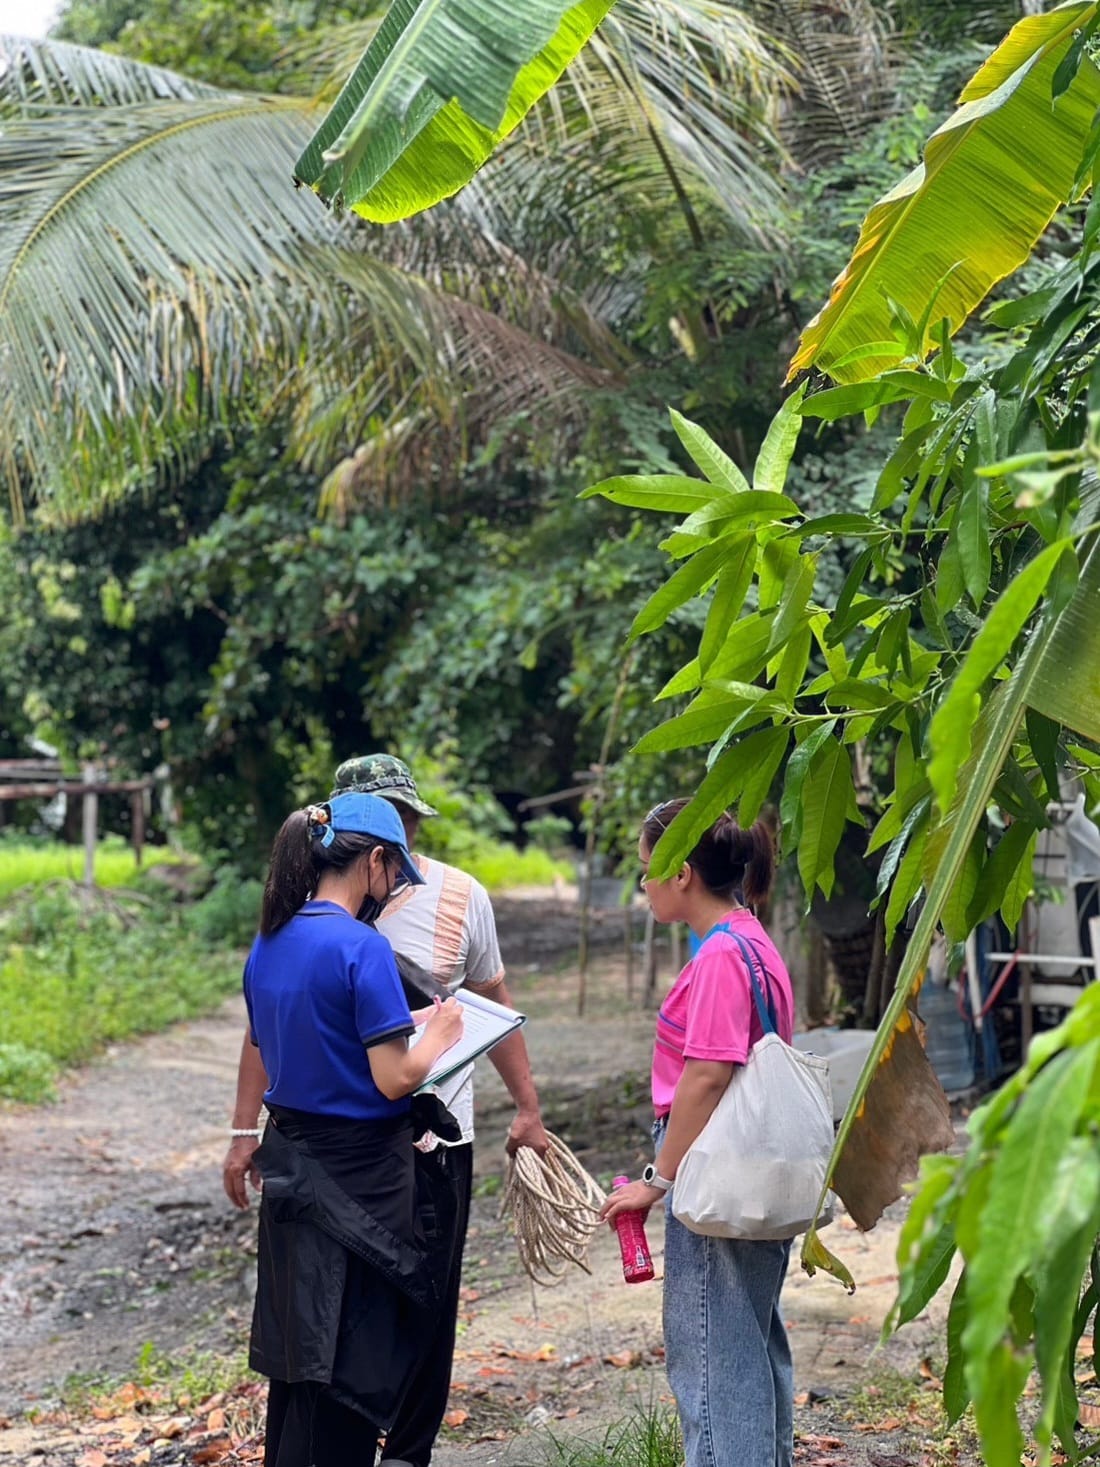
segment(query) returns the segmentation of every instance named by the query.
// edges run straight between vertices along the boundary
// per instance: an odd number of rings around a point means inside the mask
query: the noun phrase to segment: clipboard
[[[464,1019],[463,1034],[456,1043],[440,1055],[415,1093],[437,1086],[520,1028],[526,1021],[526,1016],[478,993],[461,988],[453,995],[462,1006]],[[409,1042],[413,1047],[425,1030],[422,1024]]]

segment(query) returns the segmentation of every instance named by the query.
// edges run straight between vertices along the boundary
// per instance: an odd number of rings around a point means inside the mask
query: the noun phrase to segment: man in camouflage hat
[[[408,766],[394,755],[372,754],[348,759],[337,768],[334,778],[332,795],[353,792],[373,794],[389,800],[397,806],[410,809],[422,817],[436,817],[439,812],[420,797]]]
[[[390,801],[402,819],[408,847],[424,878],[424,886],[407,886],[394,897],[375,920],[376,929],[389,940],[399,961],[426,972],[453,991],[464,984],[510,1006],[488,892],[474,878],[454,867],[414,852],[420,820],[439,813],[420,796],[407,764],[392,755],[377,753],[346,760],[336,771],[332,796],[350,792],[370,793]],[[430,1134],[417,1145],[434,1152],[434,1163],[447,1173],[459,1199],[458,1220],[439,1329],[388,1436],[382,1467],[429,1467],[432,1447],[447,1406],[454,1343],[462,1258],[472,1185],[473,1073],[472,1064],[438,1086],[439,1095],[461,1128],[461,1140],[450,1144]],[[248,1207],[247,1181],[258,1191],[260,1179],[251,1159],[259,1143],[257,1122],[267,1084],[259,1054],[246,1032],[241,1054],[232,1140],[223,1165],[223,1184],[230,1199],[239,1209]],[[523,1145],[545,1153],[549,1143],[543,1124],[522,1030],[517,1029],[488,1053],[517,1107],[507,1140],[509,1154]]]

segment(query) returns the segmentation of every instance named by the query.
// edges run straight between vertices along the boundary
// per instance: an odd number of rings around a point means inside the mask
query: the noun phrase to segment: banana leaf
[[[938,323],[946,318],[953,333],[993,287],[1024,261],[1059,206],[1071,198],[1100,101],[1100,74],[1083,49],[1083,34],[1098,16],[1098,0],[1069,0],[1051,11],[1022,19],[965,87],[957,110],[929,139],[922,164],[877,203],[865,219],[853,256],[834,284],[827,304],[805,329],[788,377],[814,366],[842,384],[860,382],[931,348]]]
[[[336,207],[347,207],[375,222],[392,222],[418,213],[461,189],[578,54],[615,0],[583,0],[570,6],[559,0],[528,0],[522,7],[505,0],[396,0],[345,86],[298,161],[294,176]]]

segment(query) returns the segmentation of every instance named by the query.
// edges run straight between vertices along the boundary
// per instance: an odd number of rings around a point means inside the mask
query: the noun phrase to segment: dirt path
[[[0,1420],[0,1461],[61,1467],[201,1462],[199,1428],[148,1444],[138,1420],[129,1446],[108,1437],[113,1425],[61,1410],[60,1385],[74,1376],[135,1380],[167,1356],[184,1361],[195,1350],[228,1355],[241,1350],[250,1304],[254,1217],[235,1214],[221,1192],[219,1171],[243,1022],[242,1005],[233,1000],[211,1017],[117,1050],[66,1083],[57,1106],[0,1116],[0,1157],[9,1203],[0,1215]],[[592,1277],[575,1270],[558,1289],[534,1291],[517,1267],[513,1246],[496,1214],[509,1103],[494,1070],[480,1067],[476,1180],[452,1403],[452,1423],[435,1456],[438,1467],[545,1461],[546,1434],[590,1433],[639,1405],[668,1400],[662,1363],[659,1285],[624,1286],[612,1237],[601,1232],[592,1250]],[[800,1394],[800,1461],[895,1465],[922,1461],[923,1414],[910,1402],[869,1415],[874,1430],[858,1431],[845,1419],[853,1389],[870,1386],[871,1397],[895,1371],[921,1389],[921,1371],[934,1376],[943,1335],[940,1309],[879,1350],[879,1327],[893,1296],[897,1217],[864,1237],[839,1220],[829,1240],[861,1283],[854,1300],[833,1284],[792,1271],[785,1295]],[[604,1180],[617,1169],[636,1171],[648,1154],[647,1072],[652,1019],[623,1002],[621,965],[607,954],[616,934],[607,927],[585,1019],[575,1017],[575,973],[548,971],[545,951],[531,973],[521,908],[506,951],[513,991],[531,1018],[526,1032],[549,1123]],[[654,1218],[650,1238],[660,1273],[661,1229]]]

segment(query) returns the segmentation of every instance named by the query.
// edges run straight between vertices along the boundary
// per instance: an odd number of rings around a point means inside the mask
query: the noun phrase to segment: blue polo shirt
[[[258,1045],[269,1080],[265,1102],[313,1113],[364,1120],[397,1116],[409,1110],[409,1097],[390,1102],[373,1082],[366,1050],[372,1045],[415,1032],[389,942],[334,902],[310,901],[275,935],[256,937],[244,969],[243,983],[252,1039]]]

